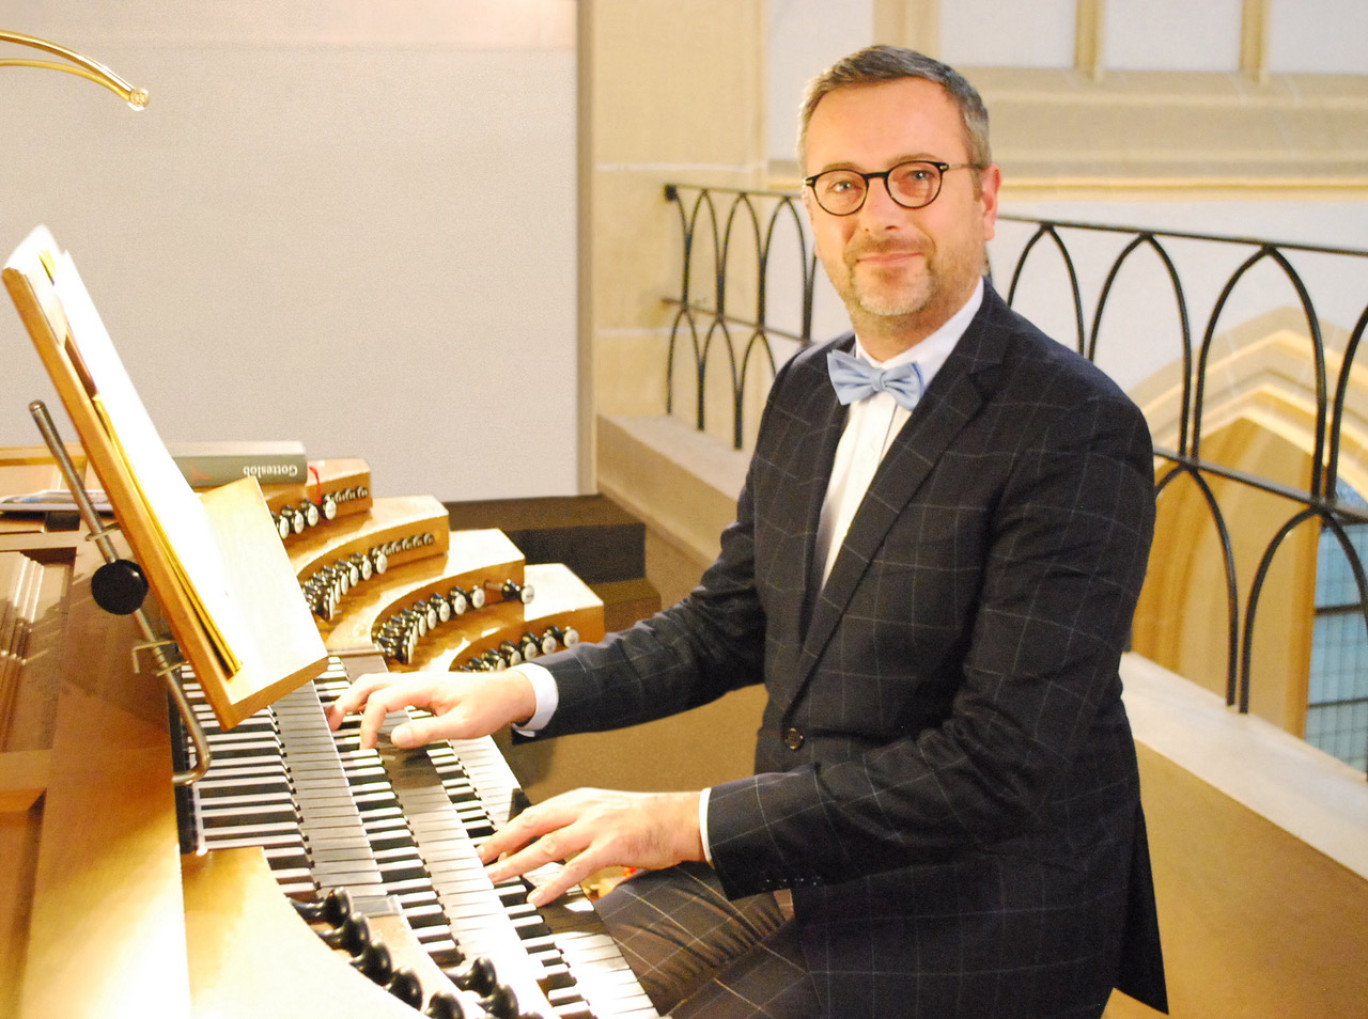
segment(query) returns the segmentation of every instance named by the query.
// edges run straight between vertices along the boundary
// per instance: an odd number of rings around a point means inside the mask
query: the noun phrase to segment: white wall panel
[[[1070,67],[1074,65],[1076,0],[941,0],[940,9],[942,59],[956,67],[1000,66],[1015,67]]]
[[[767,153],[771,160],[791,160],[795,158],[801,97],[807,82],[832,63],[850,53],[869,45],[873,40],[873,16],[871,0],[769,0],[769,51],[767,57]]]
[[[1272,0],[1270,15],[1269,69],[1275,73],[1303,73],[1368,74],[1368,4],[1360,0]]]
[[[1107,0],[1105,11],[1103,62],[1107,69],[1126,70],[1204,71],[1231,72],[1239,69],[1243,0]]]
[[[215,5],[149,0],[136,4],[28,3],[6,10],[1,27],[49,38],[92,56],[152,93],[148,110],[133,114],[110,93],[77,78],[45,71],[1,68],[0,257],[41,222],[71,251],[162,436],[166,439],[296,438],[315,456],[358,455],[370,461],[378,494],[430,493],[447,500],[575,493],[576,489],[576,292],[573,1],[523,0],[499,5],[471,0],[379,4],[267,0]],[[8,298],[0,303],[0,344],[7,372],[0,393],[0,444],[39,442],[25,406],[51,391]]]

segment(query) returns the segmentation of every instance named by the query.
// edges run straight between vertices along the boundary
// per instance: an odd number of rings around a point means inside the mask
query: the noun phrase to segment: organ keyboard
[[[342,553],[396,539],[396,526],[435,536],[404,551],[395,567],[337,597],[334,620],[318,620],[332,655],[327,673],[226,730],[192,682],[187,684],[215,758],[183,813],[204,851],[179,855],[164,696],[155,680],[134,672],[128,653],[135,636],[127,623],[91,605],[86,580],[99,561],[79,532],[49,533],[41,519],[0,521],[0,581],[14,587],[0,592],[0,745],[0,855],[12,863],[0,891],[0,1015],[235,1015],[258,1014],[417,1015],[415,1009],[379,988],[271,900],[259,860],[267,865],[279,900],[311,901],[342,888],[396,958],[414,971],[427,1008],[458,1007],[464,1016],[652,1017],[654,1010],[582,895],[534,910],[521,880],[492,886],[474,848],[519,806],[519,784],[491,740],[459,741],[412,752],[358,750],[353,727],[328,733],[322,707],[359,672],[414,667],[456,668],[529,637],[602,634],[601,610],[586,587],[561,566],[529,566],[499,532],[437,533],[422,500],[377,500],[373,509],[340,515],[285,540],[301,580]],[[418,641],[410,664],[382,658],[373,638],[396,610],[455,586],[487,593],[486,605],[440,624]],[[48,468],[0,460],[0,485],[31,487]]]
[[[203,698],[195,699],[217,759],[195,791],[206,850],[261,846],[285,892],[312,899],[342,887],[355,899],[395,903],[422,947],[437,959],[493,959],[491,979],[506,982],[523,1012],[552,1016],[656,1016],[609,937],[596,929],[591,906],[580,893],[539,912],[526,902],[527,884],[521,880],[492,885],[474,849],[509,817],[519,797],[518,783],[491,739],[456,741],[413,751],[359,749],[359,719],[349,720],[336,735],[328,731],[322,708],[350,682],[347,663],[335,658],[329,672],[227,733],[218,730]],[[351,675],[384,664],[353,657]],[[479,1001],[465,1000],[467,1014],[478,1015]]]

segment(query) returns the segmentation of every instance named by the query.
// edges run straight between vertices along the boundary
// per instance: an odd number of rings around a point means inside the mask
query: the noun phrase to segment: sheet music
[[[147,509],[167,559],[189,595],[192,604],[229,674],[239,671],[241,663],[233,648],[244,646],[241,620],[229,592],[220,551],[202,505],[165,447],[123,365],[70,256],[64,252],[58,257],[53,283],[69,322],[68,351],[80,371],[92,402],[115,450],[132,478]]]

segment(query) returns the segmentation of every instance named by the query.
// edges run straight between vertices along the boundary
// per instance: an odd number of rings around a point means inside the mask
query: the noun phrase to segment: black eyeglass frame
[[[870,190],[870,182],[874,179],[882,179],[891,200],[902,208],[913,210],[927,207],[934,202],[942,191],[945,173],[955,169],[966,168],[980,171],[986,168],[982,164],[967,163],[951,164],[939,160],[906,160],[884,171],[865,173],[846,166],[826,170],[803,179],[803,184],[812,189],[814,199],[824,212],[834,216],[849,216],[859,212],[867,200]],[[822,203],[815,186],[818,179],[830,173],[848,173],[864,178],[864,192],[858,205],[846,212],[833,212]],[[938,173],[935,190],[927,200],[917,205],[909,205],[898,198],[889,184],[890,175],[903,168],[912,165],[935,167]]]

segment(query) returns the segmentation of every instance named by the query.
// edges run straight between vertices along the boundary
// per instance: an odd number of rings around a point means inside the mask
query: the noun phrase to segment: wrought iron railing
[[[772,376],[777,366],[772,340],[779,338],[803,344],[811,342],[816,259],[804,221],[805,215],[798,195],[784,192],[666,185],[666,198],[678,206],[682,243],[682,272],[679,296],[668,301],[678,307],[672,322],[667,370],[667,409],[673,414],[676,388],[675,367],[679,345],[688,339],[695,373],[696,404],[693,415],[700,431],[708,425],[707,382],[712,357],[726,356],[731,392],[732,441],[736,449],[743,448],[746,414],[744,395],[757,360]],[[772,319],[770,285],[779,259],[786,257],[799,282],[797,321],[784,328]],[[738,275],[734,254],[739,244],[749,242],[752,258],[739,267],[745,275]],[[699,282],[695,264],[706,256],[711,271]],[[711,241],[707,251],[699,253],[700,241]]]
[[[1368,526],[1363,502],[1343,497],[1341,461],[1351,407],[1361,423],[1368,410],[1352,402],[1353,367],[1368,323],[1368,251],[1248,238],[1002,216],[998,229],[1014,228],[1024,240],[1005,271],[1007,301],[1067,309],[1053,333],[1093,361],[1107,361],[1111,348],[1160,347],[1148,335],[1137,338],[1137,317],[1143,333],[1164,304],[1177,332],[1168,360],[1176,364],[1178,414],[1155,451],[1166,465],[1158,471],[1156,499],[1185,479],[1195,485],[1219,540],[1226,619],[1224,669],[1227,703],[1249,711],[1255,627],[1272,563],[1293,532],[1313,521],[1336,540],[1358,594],[1357,613],[1368,635],[1368,576],[1351,530]],[[679,211],[682,271],[670,335],[667,383],[672,414],[680,381],[678,364],[692,368],[695,403],[691,416],[700,431],[709,424],[708,379],[717,375],[717,358],[724,358],[730,389],[731,442],[740,450],[759,407],[746,402],[757,370],[775,370],[777,346],[811,343],[823,286],[800,198],[796,193],[669,185],[664,195]],[[1241,471],[1203,455],[1204,413],[1220,400],[1222,324],[1228,324],[1242,284],[1262,300],[1270,271],[1292,292],[1310,378],[1309,473],[1305,486]],[[1242,601],[1228,514],[1212,485],[1216,481],[1270,494],[1289,504],[1286,516],[1258,557]],[[1318,275],[1331,280],[1338,316],[1357,319],[1331,358],[1309,279]],[[1132,303],[1143,311],[1124,315],[1123,277],[1137,275],[1138,255],[1147,253],[1160,270]],[[1063,294],[1041,296],[1058,283],[1040,277],[1039,266],[1052,250],[1062,268]],[[1215,295],[1199,331],[1193,331],[1193,292],[1204,287]],[[1310,273],[1294,264],[1300,257],[1316,262]],[[1152,348],[1139,361],[1156,362]],[[1138,378],[1117,378],[1129,389]],[[1002,258],[1002,246],[994,244],[993,258]]]

